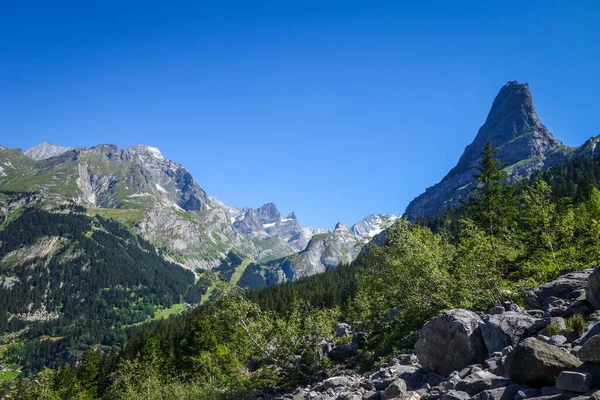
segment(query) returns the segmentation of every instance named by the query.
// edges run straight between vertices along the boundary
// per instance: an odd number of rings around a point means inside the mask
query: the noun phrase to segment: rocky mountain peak
[[[496,157],[508,171],[511,180],[516,180],[522,177],[526,177],[537,170],[546,168],[564,160],[569,149],[556,139],[540,121],[535,110],[529,84],[510,81],[502,87],[494,100],[485,122],[481,127],[472,143],[466,147],[456,166],[438,183],[413,200],[406,209],[405,215],[412,220],[437,214],[444,209],[457,203],[469,195],[484,144],[488,141],[498,150]]]
[[[338,222],[335,227],[334,230],[334,232],[341,231],[349,231],[349,228],[343,223],[342,222]]]
[[[354,234],[364,239],[370,239],[374,237],[382,232],[396,221],[399,218],[393,214],[371,214],[366,217],[362,220],[353,225],[351,229]]]
[[[166,158],[162,155],[162,154],[158,148],[141,144],[138,144],[126,149],[133,153],[135,153],[141,155],[151,156],[157,159],[162,160]]]
[[[31,148],[25,151],[24,154],[28,157],[37,161],[55,157],[68,152],[71,148],[59,146],[46,141]]]

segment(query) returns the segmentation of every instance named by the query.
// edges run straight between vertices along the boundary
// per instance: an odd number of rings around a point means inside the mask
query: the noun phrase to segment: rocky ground
[[[600,268],[563,275],[554,281],[536,288],[526,295],[525,308],[509,303],[494,308],[486,314],[459,309],[450,310],[431,320],[423,326],[413,354],[399,355],[374,373],[365,376],[350,369],[343,369],[312,384],[286,393],[256,392],[254,399],[358,400],[362,399],[445,400],[512,400],[535,399],[543,400],[600,399],[600,292]],[[324,350],[332,360],[343,363],[361,344],[361,334],[355,331],[352,343],[331,346],[331,342],[323,341]],[[579,335],[573,327],[568,327],[567,319],[581,314],[580,324],[584,334]],[[337,328],[340,336],[352,333],[352,327],[341,323]]]

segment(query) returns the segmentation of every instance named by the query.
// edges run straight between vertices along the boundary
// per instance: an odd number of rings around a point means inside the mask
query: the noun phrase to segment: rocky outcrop
[[[476,363],[483,362],[487,356],[487,351],[480,328],[481,318],[471,311],[458,309],[449,311],[427,322],[421,330],[418,340],[415,345],[415,352],[419,360],[425,369],[439,374],[446,377],[453,371]]]
[[[374,399],[395,398],[399,399],[448,400],[595,400],[600,398],[600,335],[592,334],[600,313],[584,314],[590,324],[587,341],[573,336],[562,317],[551,317],[550,313],[537,309],[524,309],[513,303],[508,303],[494,308],[486,316],[460,309],[450,310],[428,321],[422,328],[413,354],[403,354],[382,365],[375,372],[364,375],[343,368],[352,364],[353,353],[349,351],[337,366],[341,370],[305,387],[271,396],[252,396],[253,399]],[[578,295],[568,293],[567,286],[579,293],[589,271],[579,275],[564,276],[551,283],[534,289],[535,298],[542,303],[553,295],[560,295],[566,307],[570,308],[582,301]],[[359,335],[358,325],[339,324],[336,330],[339,335]],[[546,327],[551,321],[562,327],[565,335],[545,336]],[[331,339],[326,346],[331,350]],[[506,344],[501,350],[496,348]]]
[[[484,145],[488,140],[498,150],[497,157],[502,164],[507,167],[512,180],[529,175],[536,170],[543,169],[565,160],[568,148],[555,138],[540,121],[535,111],[529,85],[516,82],[509,82],[501,88],[495,99],[486,120],[471,144],[466,147],[456,166],[437,184],[429,188],[410,203],[405,212],[405,216],[411,220],[434,215],[466,198],[471,190],[476,170]]]
[[[560,277],[556,280],[537,287],[528,293],[525,298],[525,305],[531,309],[541,309],[548,312],[558,307],[563,306],[565,311],[567,302],[580,298],[585,295],[588,282],[588,278],[594,270],[588,270],[565,274]]]

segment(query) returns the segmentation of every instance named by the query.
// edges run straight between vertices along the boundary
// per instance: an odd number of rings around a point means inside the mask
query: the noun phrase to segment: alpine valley
[[[550,133],[537,116],[529,85],[510,81],[500,89],[483,124],[452,170],[439,182],[409,203],[403,218],[390,214],[371,214],[349,227],[339,222],[333,230],[301,226],[294,212],[283,216],[272,202],[257,208],[227,206],[203,190],[185,167],[165,158],[158,148],[140,144],[124,149],[107,143],[88,148],[67,148],[46,142],[25,151],[0,146],[0,327],[5,334],[2,345],[9,346],[24,375],[81,359],[89,349],[99,346],[104,350],[122,347],[131,333],[143,325],[219,301],[224,286],[250,290],[259,302],[264,293],[281,293],[292,285],[312,285],[318,279],[328,280],[335,271],[352,271],[384,246],[410,223],[424,223],[446,211],[459,209],[476,188],[482,152],[487,143],[497,150],[496,157],[505,175],[504,184],[517,184],[550,168],[585,158],[591,160],[600,137],[592,138],[578,147],[568,147]],[[360,316],[361,309],[348,307],[345,315]],[[441,258],[467,251],[461,248],[455,252],[440,251]],[[404,256],[419,257],[414,255],[410,247]],[[412,243],[418,254],[420,241]],[[246,333],[252,328],[242,325]]]

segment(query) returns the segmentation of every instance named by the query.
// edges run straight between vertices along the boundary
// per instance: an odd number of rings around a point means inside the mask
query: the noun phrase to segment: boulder
[[[576,357],[556,347],[533,338],[528,338],[520,343],[507,357],[504,366],[506,371],[513,382],[524,384],[534,387],[552,386],[559,374],[563,371],[573,371],[582,364]]]
[[[482,337],[480,326],[482,319],[473,312],[461,309],[454,309],[446,312],[441,315],[430,320],[422,328],[418,339],[415,345],[415,352],[424,369],[437,373],[443,376],[447,376],[453,371],[474,364],[483,362],[487,357],[488,352]]]
[[[593,270],[588,270],[576,272],[563,275],[556,280],[537,287],[528,293],[525,299],[525,304],[528,309],[542,309],[548,312],[549,303],[556,299],[569,300],[576,299],[586,292],[588,277],[592,274]]]
[[[541,392],[539,389],[527,388],[521,388],[512,399],[518,400],[522,400],[525,399],[538,397],[541,396]]]
[[[514,346],[519,343],[522,339],[534,333],[530,331],[535,325],[536,319],[527,314],[511,311],[500,314],[491,315],[483,320],[483,323],[480,325],[482,333],[483,339],[490,355],[496,351],[500,351],[504,348],[510,345]]]
[[[555,346],[560,346],[564,345],[567,341],[568,340],[565,336],[561,335],[554,335],[550,337],[548,341],[548,344]]]
[[[490,372],[484,371],[477,371],[467,376],[462,380],[456,383],[454,389],[466,392],[473,396],[485,390],[491,389],[495,379],[502,379],[502,378]]]
[[[340,363],[346,361],[354,355],[355,351],[351,343],[346,343],[344,344],[337,345],[331,348],[329,353],[329,357],[332,361]]]
[[[586,330],[581,337],[581,338],[576,341],[578,345],[582,346],[592,337],[600,334],[600,320],[589,325]]]
[[[347,335],[351,333],[351,327],[349,324],[345,323],[338,323],[336,327],[336,337],[341,337]]]
[[[450,390],[442,395],[439,400],[467,400],[471,398],[471,397],[468,393],[454,390]]]
[[[596,268],[593,273],[590,274],[587,281],[586,294],[586,300],[589,306],[595,309],[600,309],[600,268]]]
[[[590,375],[592,380],[592,387],[600,390],[600,364],[596,363],[585,362],[577,368],[576,371],[582,373]]]
[[[583,393],[587,392],[591,389],[592,385],[592,379],[591,375],[584,373],[569,371],[562,371],[559,375],[556,381],[556,387],[563,390],[572,392]]]
[[[394,399],[402,396],[407,393],[407,387],[405,382],[401,379],[396,379],[384,390],[382,394],[382,398],[386,400],[390,399]]]
[[[600,334],[593,336],[587,340],[585,342],[579,350],[577,354],[578,358],[584,361],[595,363],[600,363]]]

